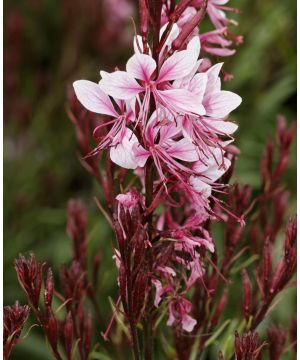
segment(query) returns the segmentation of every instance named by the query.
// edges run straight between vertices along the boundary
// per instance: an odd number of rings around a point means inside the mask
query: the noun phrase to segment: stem
[[[132,338],[132,342],[134,358],[135,360],[139,360],[140,358],[140,351],[137,332],[134,322],[133,316],[132,291],[131,274],[129,274],[131,276],[127,276],[127,292],[128,312],[128,317],[130,328]],[[128,272],[129,272],[132,273],[131,272],[128,268]]]
[[[149,311],[147,316],[144,322],[144,360],[153,360],[153,329],[152,324],[153,320],[152,318],[151,311]],[[150,207],[153,199],[153,177],[152,160],[149,159],[146,164],[145,171],[145,184],[146,192],[145,196],[146,204],[146,208]],[[148,224],[148,233],[149,241],[152,242],[152,210],[147,216],[146,220]],[[152,249],[148,247],[147,252],[147,257],[150,264],[150,270],[152,267]],[[151,300],[151,290],[150,292],[150,302]]]

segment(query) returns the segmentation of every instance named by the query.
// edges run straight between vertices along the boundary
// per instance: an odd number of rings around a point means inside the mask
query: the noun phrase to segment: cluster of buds
[[[17,259],[15,261],[15,268],[20,285],[24,291],[28,301],[28,303],[32,310],[39,324],[43,329],[46,337],[50,345],[56,359],[62,359],[58,349],[58,323],[51,306],[52,302],[54,287],[53,277],[51,269],[49,267],[45,281],[44,302],[44,312],[40,307],[40,300],[45,264],[38,263],[33,253],[31,253],[27,259],[22,255]]]
[[[264,343],[260,344],[258,336],[258,334],[254,332],[249,332],[241,336],[236,332],[235,337],[235,352],[236,360],[249,360],[247,359],[257,360],[261,359],[261,356],[262,350],[265,345]]]
[[[203,7],[206,6],[206,10],[212,26],[211,30],[207,32],[200,32],[198,27],[194,28],[189,36],[199,36],[202,46],[203,51],[207,53],[208,55],[216,57],[226,57],[234,54],[235,50],[229,47],[235,44],[238,45],[244,42],[242,36],[235,36],[230,30],[230,25],[236,25],[237,23],[227,17],[227,12],[238,12],[238,10],[224,5],[229,1],[227,0],[211,0],[205,1],[199,0],[187,1],[183,1],[175,7],[175,1],[169,0],[164,3],[162,10],[162,25],[168,24],[170,22],[176,22],[179,28],[184,28],[185,25],[193,22],[199,17],[203,16]],[[183,6],[187,3],[187,7]]]
[[[263,304],[258,309],[255,305],[256,313],[252,314],[254,318],[252,324],[252,328],[256,328],[263,319],[275,296],[289,285],[292,277],[295,273],[296,269],[297,252],[296,245],[296,237],[297,231],[296,218],[291,218],[288,223],[286,229],[283,254],[276,266],[274,270],[272,265],[273,261],[270,242],[266,238],[263,250],[262,259],[262,263],[261,267],[257,269],[257,274],[256,279],[263,298]],[[247,295],[245,294],[246,298],[250,297],[250,291],[247,291]],[[249,300],[245,302],[250,302],[250,298]]]
[[[55,290],[52,269],[48,268],[45,275],[45,263],[38,263],[32,252],[27,259],[22,255],[14,261],[19,282],[26,295],[29,306],[22,307],[18,303],[13,307],[5,307],[5,321],[7,328],[5,337],[7,353],[16,342],[20,334],[23,324],[27,318],[30,307],[38,323],[41,327],[51,347],[54,357],[59,360],[63,359],[62,349],[67,359],[72,359],[74,355],[74,347],[75,343],[81,360],[86,360],[90,353],[93,330],[92,313],[85,310],[84,304],[87,297],[91,299],[97,315],[99,315],[95,297],[95,281],[90,283],[87,278],[87,238],[86,234],[87,218],[86,210],[81,202],[71,199],[68,210],[67,232],[73,241],[73,256],[70,265],[63,265],[60,272],[62,294]],[[53,309],[52,302],[54,294],[62,303],[58,310]],[[94,277],[96,279],[99,266],[99,258],[95,255]],[[57,313],[64,308],[67,310],[64,318],[58,320]],[[43,279],[44,281],[44,295],[42,305],[41,298]]]
[[[234,360],[262,360],[262,353],[263,349],[266,345],[266,343],[260,343],[257,332],[253,332],[249,331],[251,332],[246,333],[241,336],[238,332],[235,333],[234,348]],[[218,360],[225,360],[223,353],[219,352]],[[273,360],[272,356],[269,358]]]
[[[29,305],[22,305],[16,300],[15,305],[11,306],[5,306],[3,309],[3,355],[5,360],[8,360],[10,353],[12,349],[17,343],[19,339],[24,325],[29,315],[30,309]]]

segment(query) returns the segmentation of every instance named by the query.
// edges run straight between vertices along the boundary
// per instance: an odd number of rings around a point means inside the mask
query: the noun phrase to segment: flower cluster
[[[14,306],[5,306],[4,311],[4,318],[5,326],[4,339],[5,355],[7,360],[12,347],[17,343],[24,323],[27,319],[30,308],[36,321],[43,331],[52,351],[53,357],[58,360],[74,358],[74,351],[78,352],[80,360],[88,359],[92,344],[93,328],[92,313],[85,308],[87,297],[94,306],[95,315],[99,317],[99,309],[95,299],[97,272],[99,268],[99,255],[95,254],[93,270],[93,281],[89,282],[86,271],[87,260],[86,237],[87,216],[85,208],[81,202],[76,200],[70,200],[68,209],[67,232],[72,241],[72,262],[68,265],[62,265],[60,273],[61,293],[55,288],[53,272],[50,267],[45,271],[46,263],[39,263],[32,252],[27,258],[21,254],[15,261],[15,268],[20,285],[26,296],[28,305],[22,306],[17,302]],[[53,298],[57,298],[62,303],[59,307],[54,309]],[[66,314],[58,314],[62,310]]]
[[[29,315],[30,309],[28,305],[22,305],[16,300],[15,305],[11,306],[5,306],[3,309],[3,355],[5,360],[9,358],[10,353],[12,349],[17,343],[21,334],[24,325]]]
[[[231,164],[228,147],[233,140],[232,135],[238,126],[228,119],[229,114],[241,104],[241,98],[232,92],[221,89],[220,74],[222,63],[207,67],[199,56],[201,46],[196,24],[190,29],[189,17],[199,10],[179,4],[173,11],[175,15],[168,20],[166,3],[161,10],[162,21],[157,46],[148,44],[145,34],[135,36],[133,40],[134,54],[127,62],[125,71],[117,70],[111,73],[100,71],[101,79],[98,84],[85,80],[74,81],[74,88],[77,98],[85,108],[92,112],[103,115],[104,119],[94,128],[94,135],[97,145],[87,156],[93,156],[107,150],[111,161],[123,169],[133,169],[141,185],[141,190],[137,197],[136,191],[131,190],[116,197],[118,224],[114,226],[118,235],[122,229],[121,249],[127,237],[132,253],[136,252],[132,238],[135,234],[126,235],[123,212],[125,208],[130,213],[138,201],[144,215],[144,248],[150,247],[152,260],[147,276],[156,289],[154,304],[157,308],[163,299],[168,299],[169,320],[167,325],[180,325],[185,331],[192,331],[197,321],[190,316],[192,305],[184,296],[188,291],[202,276],[204,270],[200,252],[214,252],[214,242],[204,224],[208,219],[219,217],[210,204],[217,203],[223,208],[216,194],[224,193],[225,187],[220,180]],[[209,2],[207,9],[214,24],[218,27],[223,16],[216,10],[214,2]],[[118,260],[121,280],[125,264],[124,251],[119,255],[115,255]],[[176,210],[181,206],[184,216],[179,217]],[[160,205],[165,209],[160,214],[156,211]],[[199,11],[203,13],[203,3]],[[127,303],[124,296],[123,306]],[[183,39],[182,34],[188,35]]]

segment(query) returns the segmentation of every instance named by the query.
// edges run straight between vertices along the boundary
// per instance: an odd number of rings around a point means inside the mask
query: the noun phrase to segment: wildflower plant
[[[228,80],[232,76],[223,70],[224,64],[216,60],[235,54],[234,46],[242,43],[242,37],[232,34],[229,13],[237,11],[227,6],[227,0],[205,0],[155,1],[139,0],[139,33],[135,33],[132,44],[133,54],[122,69],[111,72],[101,71],[98,84],[84,79],[75,81],[69,95],[69,116],[74,124],[81,152],[81,162],[100,184],[104,199],[98,206],[114,231],[116,240],[112,254],[117,270],[118,297],[113,301],[113,313],[106,329],[97,301],[97,275],[101,259],[97,253],[93,260],[93,280],[88,275],[87,248],[87,216],[84,206],[79,201],[71,201],[68,210],[67,232],[73,243],[72,263],[61,268],[61,292],[55,290],[52,270],[48,269],[45,276],[45,264],[39,264],[32,253],[27,260],[22,254],[15,264],[19,282],[27,297],[28,303],[44,332],[56,359],[95,358],[96,347],[92,348],[92,341],[99,343],[100,328],[95,329],[93,318],[98,317],[104,340],[108,340],[116,322],[121,322],[135,359],[165,358],[196,359],[209,353],[212,346],[216,347],[220,358],[259,359],[267,344],[277,343],[276,349],[270,349],[270,359],[279,358],[287,339],[278,327],[268,328],[268,340],[260,342],[256,329],[268,314],[277,294],[291,284],[296,266],[296,221],[292,217],[287,224],[282,256],[277,263],[272,254],[272,248],[286,220],[284,216],[287,203],[287,194],[280,184],[286,167],[293,135],[293,126],[288,130],[282,117],[278,121],[279,159],[274,168],[274,143],[270,140],[261,164],[262,190],[259,196],[252,197],[250,185],[229,184],[239,150],[233,143],[238,126],[229,116],[242,103],[239,95],[223,89],[222,80]],[[240,307],[240,324],[235,322],[230,345],[222,340],[222,333],[230,323],[230,319],[220,320],[227,304],[232,278],[238,273],[239,288],[244,291]],[[25,305],[15,333],[7,343],[7,354],[18,338],[29,311]],[[164,341],[173,345],[158,352],[157,333],[166,326],[170,328],[170,339]],[[216,223],[222,223],[225,229],[221,252],[212,231]],[[51,302],[54,295],[62,302],[59,310],[65,310],[65,319],[59,320]],[[212,31],[201,32],[203,20],[212,22]],[[43,306],[39,305],[43,278],[45,278]],[[17,310],[12,307],[7,312],[8,319],[15,318],[10,316]],[[253,215],[249,226],[245,226],[249,212]],[[93,306],[93,313],[86,308],[88,300]],[[249,277],[247,266],[253,266],[253,273]],[[8,320],[8,330],[12,328],[12,320]],[[93,132],[93,147],[89,136]],[[113,358],[119,358],[116,351]]]

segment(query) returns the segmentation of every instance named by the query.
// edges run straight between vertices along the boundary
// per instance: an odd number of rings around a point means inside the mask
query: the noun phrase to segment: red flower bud
[[[243,293],[243,310],[246,320],[248,320],[250,316],[251,312],[251,306],[252,308],[251,299],[251,283],[248,275],[246,270],[244,269],[242,272]]]
[[[53,295],[54,285],[53,274],[51,268],[49,268],[47,273],[47,277],[45,283],[45,290],[44,297],[45,307],[51,307]]]
[[[71,360],[72,358],[72,353],[73,333],[73,322],[71,312],[68,312],[65,322],[63,331],[64,335],[64,343],[67,356],[68,360]]]

